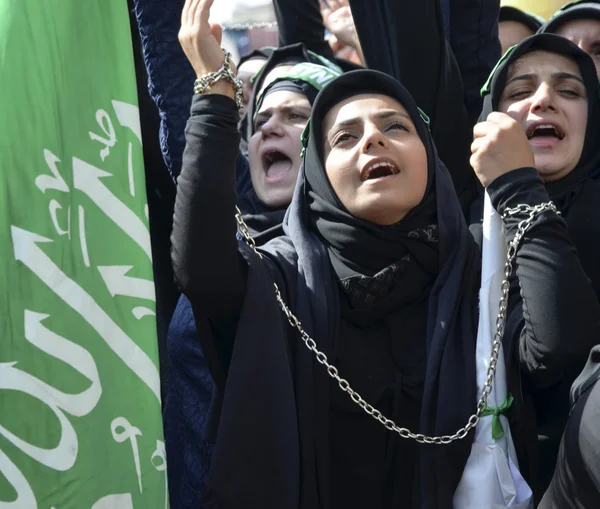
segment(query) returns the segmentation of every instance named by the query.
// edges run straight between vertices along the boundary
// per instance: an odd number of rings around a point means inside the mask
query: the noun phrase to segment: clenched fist
[[[486,121],[478,123],[474,128],[474,140],[471,146],[472,155],[470,161],[472,167],[483,186],[487,187],[491,182],[500,176],[513,170],[525,167],[535,167],[534,156],[524,129],[520,122],[507,114],[493,111],[488,117]]]

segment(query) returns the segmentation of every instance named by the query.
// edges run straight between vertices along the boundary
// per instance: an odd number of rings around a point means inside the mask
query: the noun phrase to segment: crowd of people
[[[176,195],[171,236],[171,262],[180,297],[169,326],[164,415],[170,496],[172,508],[386,508],[461,509],[454,498],[474,443],[473,414],[483,415],[476,372],[485,195],[502,218],[504,236],[514,258],[502,286],[506,291],[500,326],[509,399],[501,414],[507,419],[520,474],[533,493],[527,504],[506,506],[557,509],[600,508],[600,311],[600,2],[578,1],[566,5],[549,20],[492,1],[455,3],[449,17],[441,0],[335,0],[301,3],[296,0],[274,0],[280,39],[279,48],[261,48],[235,62],[221,47],[222,28],[209,22],[212,0],[185,0],[178,40],[198,80],[188,85],[192,101]]]

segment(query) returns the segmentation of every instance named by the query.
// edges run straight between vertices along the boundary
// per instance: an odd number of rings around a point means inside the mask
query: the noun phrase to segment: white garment
[[[504,431],[504,436],[496,441],[492,436],[492,415],[481,418],[476,428],[472,450],[453,500],[453,509],[499,509],[506,508],[527,509],[534,506],[532,491],[519,472],[508,420],[502,414],[500,418]],[[493,208],[486,192],[484,210],[481,289],[480,294],[480,311],[476,351],[476,368],[479,399],[486,382],[494,338],[507,250],[501,218]],[[506,371],[503,352],[501,348],[492,390],[488,398],[488,407],[499,408],[507,398]]]

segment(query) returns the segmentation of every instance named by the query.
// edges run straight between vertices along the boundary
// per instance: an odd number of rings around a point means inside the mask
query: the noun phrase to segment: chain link
[[[514,208],[506,210],[502,215],[503,219],[520,214],[529,214],[528,217],[519,222],[516,234],[508,247],[503,280],[501,286],[502,294],[500,300],[495,332],[487,375],[487,380],[483,387],[481,396],[476,407],[476,413],[470,416],[465,426],[457,431],[453,435],[429,436],[413,432],[408,429],[400,427],[363,399],[359,393],[352,389],[349,382],[340,376],[337,368],[329,362],[327,355],[319,350],[315,341],[303,328],[301,323],[286,304],[276,283],[274,285],[277,301],[291,326],[299,332],[302,340],[308,349],[314,353],[317,361],[325,367],[330,377],[336,380],[340,389],[348,394],[352,401],[389,430],[398,434],[401,438],[414,440],[422,444],[446,445],[465,438],[471,430],[475,428],[488,405],[487,401],[492,389],[497,367],[503,336],[507,310],[510,285],[509,279],[512,274],[513,264],[520,242],[524,235],[531,227],[536,216],[547,210],[561,215],[552,201],[532,207],[528,205],[521,204]],[[242,217],[240,210],[236,207],[236,218],[240,233],[246,242],[261,259],[263,258],[256,246]]]
[[[277,21],[268,21],[264,22],[242,23],[226,24],[222,26],[223,30],[246,30],[272,28],[277,28],[278,26]]]
[[[231,66],[232,62],[231,60],[232,56],[227,50],[223,49],[224,57],[224,61],[221,67],[218,71],[209,73],[195,80],[194,85],[194,94],[204,94],[208,88],[212,86],[221,79],[225,79],[233,84],[236,105],[238,109],[242,109],[243,105],[243,84],[233,72]]]

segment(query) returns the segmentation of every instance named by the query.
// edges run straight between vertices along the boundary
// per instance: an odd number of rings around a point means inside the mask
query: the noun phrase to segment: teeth
[[[385,168],[389,169],[392,175],[395,175],[400,173],[400,171],[393,165],[389,163],[385,162],[378,162],[380,163],[375,163],[368,171],[365,175],[363,180],[368,180],[371,173],[375,170],[379,168]]]
[[[550,124],[542,124],[535,126],[528,134],[528,138],[532,138],[535,133],[539,130],[552,130],[557,137],[561,139],[563,138],[563,137],[555,126]]]

